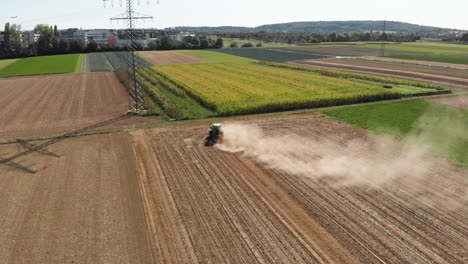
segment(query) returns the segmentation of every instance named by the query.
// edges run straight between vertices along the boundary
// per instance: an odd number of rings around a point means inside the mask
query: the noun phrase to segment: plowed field
[[[319,60],[296,61],[291,63],[306,66],[311,66],[328,68],[381,75],[430,82],[437,84],[449,86],[464,89],[468,86],[468,70],[459,68],[457,69],[439,65],[430,66],[404,63],[400,61],[376,61],[357,59],[325,59]]]
[[[442,104],[446,105],[460,108],[468,110],[468,95],[461,95],[457,96],[453,96],[437,98],[432,100],[433,101]]]
[[[166,65],[183,64],[202,63],[205,61],[196,57],[172,51],[144,51],[137,54],[150,63],[154,65]]]
[[[134,139],[133,151],[137,161],[143,200],[149,228],[151,245],[156,262],[173,263],[346,263],[463,263],[468,253],[466,248],[468,227],[466,222],[467,206],[468,171],[428,155],[422,158],[420,163],[411,162],[409,171],[395,167],[406,160],[399,157],[407,155],[401,146],[386,139],[380,139],[386,144],[383,152],[368,142],[373,140],[366,132],[322,117],[296,116],[257,119],[250,122],[263,128],[266,137],[282,139],[270,141],[279,144],[289,144],[298,148],[287,155],[290,162],[279,166],[282,149],[269,146],[253,137],[255,131],[244,131],[248,138],[252,135],[251,144],[260,146],[250,151],[251,159],[239,153],[232,153],[202,146],[207,127],[194,125],[132,132]],[[350,157],[360,166],[343,171],[356,169],[369,176],[369,169],[373,172],[367,180],[348,185],[339,185],[340,175],[332,171],[346,163]],[[341,157],[326,175],[320,175],[323,171],[308,168],[310,159],[317,159],[317,155]],[[373,181],[385,175],[396,177],[378,185]],[[360,141],[351,148],[341,147],[355,140]],[[257,155],[267,149],[272,149],[271,155]],[[314,149],[309,142],[320,142]],[[302,169],[308,169],[306,173],[296,173]]]
[[[18,159],[6,164],[0,164],[0,263],[47,263],[51,264],[74,263],[153,263],[146,230],[144,213],[141,204],[134,159],[127,157],[132,153],[130,137],[124,134],[112,134],[68,139],[39,152]],[[19,145],[2,145],[0,149],[1,159],[25,150]],[[38,171],[34,175],[21,170],[19,166]]]
[[[89,73],[83,74],[45,76],[37,77],[28,77],[0,79],[0,88],[0,137],[43,135],[61,132],[68,132],[82,127],[111,119],[126,114],[128,107],[128,94],[113,73]]]

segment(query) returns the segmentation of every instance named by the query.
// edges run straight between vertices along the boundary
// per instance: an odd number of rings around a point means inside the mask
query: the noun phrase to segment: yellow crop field
[[[399,92],[383,88],[382,86],[357,82],[349,80],[325,76],[316,73],[287,69],[278,68],[254,63],[221,63],[217,64],[200,64],[169,66],[156,67],[152,69],[175,81],[202,104],[214,110],[220,115],[227,115],[268,112],[337,105],[397,98],[402,97]]]

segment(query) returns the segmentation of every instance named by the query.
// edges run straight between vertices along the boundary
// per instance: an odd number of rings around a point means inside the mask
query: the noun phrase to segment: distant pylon
[[[130,69],[129,93],[130,99],[130,103],[129,110],[136,113],[144,109],[144,103],[142,87],[137,78],[138,72],[142,59],[139,58],[136,53],[137,47],[137,37],[134,31],[135,20],[153,19],[153,17],[135,12],[134,9],[133,0],[125,0],[126,6],[126,12],[116,17],[109,19],[112,21],[117,21],[122,20],[127,21],[128,26],[126,32],[128,43],[127,45],[129,53],[125,59]],[[114,1],[110,0],[103,0],[104,4],[109,1]]]
[[[385,47],[387,39],[387,38],[380,40],[382,41],[380,51],[380,57],[385,57]],[[382,36],[387,36],[386,33],[386,29],[387,21],[385,17],[383,29],[383,33]]]

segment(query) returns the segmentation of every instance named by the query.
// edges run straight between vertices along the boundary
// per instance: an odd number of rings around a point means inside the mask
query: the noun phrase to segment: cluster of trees
[[[262,32],[246,33],[239,32],[229,33],[223,33],[218,35],[219,37],[226,38],[238,38],[244,40],[258,40],[271,43],[276,42],[294,44],[319,43],[324,42],[346,42],[369,41],[382,41],[380,40],[403,42],[412,42],[420,39],[420,37],[411,33],[389,33],[389,34],[377,32],[366,32],[344,33],[296,33],[274,32],[270,32],[260,31]]]
[[[246,42],[248,43],[244,43],[240,46],[243,48],[248,48],[255,47],[253,46],[255,45],[250,42]],[[231,48],[238,48],[239,46],[240,45],[236,42],[232,42],[230,45]],[[258,47],[262,47],[263,45],[262,43],[258,43],[254,46]]]
[[[468,42],[468,33],[466,33],[462,35],[461,40],[461,41],[466,42]]]
[[[23,48],[21,44],[21,28],[20,26],[15,24],[11,25],[10,26],[10,22],[5,24],[3,39],[4,39],[3,43],[0,44],[0,58],[16,57],[20,56],[23,52]]]
[[[204,36],[199,37],[197,36],[187,36],[183,38],[180,42],[176,41],[173,37],[167,36],[162,36],[158,39],[148,43],[148,50],[163,50],[186,49],[211,49],[222,48],[224,45],[223,39],[218,37],[216,41],[211,38],[208,38]]]
[[[4,33],[4,40],[0,47],[0,59],[7,58],[14,58],[41,55],[52,55],[76,53],[101,51],[122,50],[119,48],[112,48],[106,45],[99,45],[94,41],[90,39],[86,45],[80,40],[70,39],[64,39],[59,32],[56,26],[51,26],[40,24],[35,27],[34,33],[39,35],[37,41],[31,39],[31,43],[23,43],[27,40],[21,40],[22,36],[21,27],[18,25],[6,23]]]

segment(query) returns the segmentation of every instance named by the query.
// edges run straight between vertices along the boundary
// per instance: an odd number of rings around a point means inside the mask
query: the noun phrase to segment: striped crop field
[[[202,104],[222,115],[231,115],[280,111],[328,106],[400,98],[402,93],[373,84],[368,84],[340,78],[325,76],[321,74],[293,69],[273,67],[256,63],[229,64],[225,63],[218,64],[200,64],[154,67],[153,70],[172,79]]]
[[[272,112],[342,105],[417,96],[450,93],[448,89],[427,83],[372,75],[292,65],[279,63],[261,62],[251,62],[247,63],[209,63],[155,66],[151,68],[143,68],[139,76],[147,93],[152,97],[154,102],[172,119],[185,119],[202,118],[217,115],[223,116]]]

